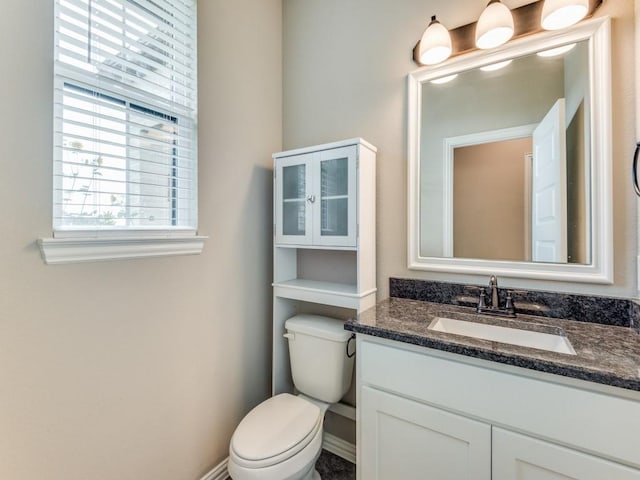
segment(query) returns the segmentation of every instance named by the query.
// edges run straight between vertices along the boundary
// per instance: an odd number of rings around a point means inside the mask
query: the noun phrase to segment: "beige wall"
[[[532,152],[532,137],[462,147],[454,149],[453,236],[454,244],[453,257],[524,261],[526,257],[525,246],[525,224],[531,221],[525,208],[525,155]]]
[[[271,152],[281,149],[281,2],[277,0],[208,0],[199,2],[200,233],[210,236],[203,255],[56,266],[44,266],[34,241],[51,235],[52,162],[52,2],[3,0],[0,21],[0,51],[3,63],[0,86],[2,90],[0,202],[4,205],[0,255],[0,478],[10,480],[142,480],[196,480],[227,455],[229,436],[244,412],[270,394],[271,244]]]
[[[442,274],[407,270],[407,223],[406,75],[416,68],[411,59],[411,50],[434,12],[445,26],[454,27],[475,21],[486,4],[475,0],[304,0],[284,0],[284,148],[292,148],[361,135],[378,147],[377,176],[377,257],[379,298],[388,296],[388,277],[395,276],[472,283],[486,283],[485,276]],[[613,208],[615,272],[614,285],[606,286],[503,278],[501,285],[619,296],[635,295],[636,203],[629,177],[629,164],[634,145],[634,52],[632,47],[634,35],[633,2],[624,0],[609,0],[604,3],[597,14],[612,16],[613,164]],[[513,7],[529,2],[512,0],[505,3]]]

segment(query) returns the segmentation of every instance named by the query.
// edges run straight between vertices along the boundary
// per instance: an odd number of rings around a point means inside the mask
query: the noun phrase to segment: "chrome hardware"
[[[494,309],[499,307],[499,303],[498,288],[497,279],[495,275],[491,275],[489,283],[489,287],[491,295],[491,305]]]
[[[496,275],[491,275],[488,287],[491,300],[491,304],[487,307],[486,300],[486,294],[485,289],[481,289],[476,310],[479,313],[515,318],[516,314],[511,291],[507,291],[504,307],[500,307],[498,282]]]
[[[316,198],[315,195],[307,195],[306,200],[310,203],[314,203]]]

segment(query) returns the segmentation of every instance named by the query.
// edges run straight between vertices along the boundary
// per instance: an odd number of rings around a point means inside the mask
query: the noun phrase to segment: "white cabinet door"
[[[491,426],[401,397],[363,386],[358,400],[360,412],[360,456],[358,460],[359,478],[369,480],[491,480]]]
[[[308,245],[312,243],[312,220],[313,188],[312,184],[313,154],[309,153],[281,159],[276,162],[274,187],[275,201],[275,244]]]
[[[609,461],[550,443],[494,427],[493,432],[492,458],[493,480],[640,480],[640,471]]]
[[[354,145],[303,154],[277,159],[275,169],[275,245],[304,245],[339,247],[357,247],[357,147]]]
[[[356,235],[357,221],[356,217],[357,175],[356,161],[357,151],[355,145],[318,152],[315,163],[314,180],[315,200],[314,204],[313,241],[314,245],[329,246],[356,246]]]

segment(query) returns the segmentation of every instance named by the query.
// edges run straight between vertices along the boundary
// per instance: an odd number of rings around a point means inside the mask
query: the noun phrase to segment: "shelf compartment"
[[[370,291],[358,292],[356,284],[349,284],[303,279],[294,279],[290,280],[273,283],[274,294],[280,297],[305,301],[316,303],[320,303],[347,308],[357,309],[361,299],[369,295],[375,294],[376,289],[371,289]]]

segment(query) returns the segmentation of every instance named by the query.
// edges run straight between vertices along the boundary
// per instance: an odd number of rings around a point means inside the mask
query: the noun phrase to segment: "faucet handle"
[[[477,306],[477,312],[479,312],[479,313],[485,309],[486,309],[486,294],[485,292],[482,288],[480,291],[479,298]]]
[[[515,314],[515,307],[513,302],[512,293],[512,292],[508,290],[507,293],[506,298],[505,305],[504,309],[509,313],[511,313]]]

